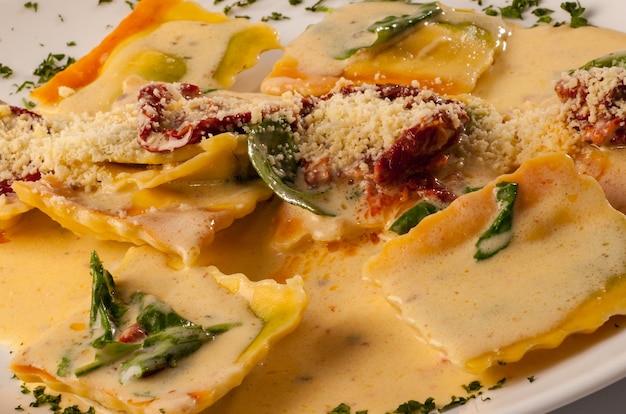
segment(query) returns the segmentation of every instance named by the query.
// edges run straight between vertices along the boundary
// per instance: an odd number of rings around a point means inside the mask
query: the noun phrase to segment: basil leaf
[[[512,229],[513,211],[514,204],[517,196],[518,184],[511,182],[500,182],[495,186],[496,196],[496,200],[499,205],[499,214],[490,226],[479,238],[475,245],[477,248],[474,258],[479,261],[487,259],[493,256],[501,250],[508,246],[513,235]]]
[[[405,212],[390,226],[389,230],[401,235],[405,234],[414,227],[426,217],[436,212],[441,210],[441,208],[427,201],[421,201]]]
[[[415,13],[398,16],[388,16],[370,25],[366,30],[377,35],[376,40],[371,44],[361,46],[348,50],[336,58],[340,60],[347,59],[361,49],[373,47],[382,44],[397,35],[411,28],[424,21],[440,14],[442,11],[437,2],[418,4],[418,9]]]
[[[286,121],[274,121],[268,120],[250,127],[248,138],[248,154],[253,167],[261,178],[278,197],[287,202],[310,211],[318,215],[333,216],[333,214],[316,205],[311,198],[321,193],[308,193],[297,190],[291,186],[295,181],[298,165],[295,156],[296,150],[292,132]]]

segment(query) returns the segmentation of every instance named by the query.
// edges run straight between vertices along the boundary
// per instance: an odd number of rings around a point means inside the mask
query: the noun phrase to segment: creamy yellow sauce
[[[261,85],[261,91],[275,95],[294,89],[304,94],[318,95],[327,92],[341,78],[367,83],[394,83],[407,84],[415,80],[439,93],[462,93],[471,91],[479,75],[491,64],[496,53],[500,51],[508,34],[501,19],[465,10],[457,10],[442,5],[415,30],[408,30],[406,34],[398,35],[391,44],[375,44],[379,35],[370,28],[380,22],[381,16],[413,16],[424,13],[421,5],[393,2],[351,3],[328,13],[321,23],[307,27],[303,34],[286,46],[284,56],[276,62],[273,70]],[[358,13],[359,19],[353,18]]]
[[[583,330],[594,329],[610,314],[626,311],[626,300],[622,304],[608,300],[594,305],[592,312],[578,308],[613,288],[624,292],[626,275],[625,249],[626,218],[608,204],[601,188],[595,180],[578,174],[572,160],[565,155],[554,154],[526,161],[515,173],[498,178],[502,182],[518,185],[513,216],[513,226],[508,246],[486,260],[472,260],[477,250],[476,241],[499,213],[493,184],[460,198],[439,214],[430,216],[408,234],[390,241],[381,253],[368,261],[364,268],[364,277],[381,285],[390,302],[400,309],[404,320],[416,328],[424,340],[442,351],[452,360],[473,370],[482,370],[499,361],[518,361],[529,347],[555,347],[569,331],[563,320],[574,319]],[[498,237],[489,240],[500,248]]]
[[[422,400],[432,396],[440,403],[447,403],[451,395],[466,395],[461,385],[478,378],[488,387],[504,376],[510,381],[522,381],[550,362],[561,360],[614,332],[616,328],[610,323],[593,335],[570,338],[556,350],[534,352],[518,363],[495,367],[479,376],[469,374],[417,339],[414,330],[399,319],[378,288],[362,280],[361,267],[366,260],[381,249],[383,242],[374,237],[339,243],[302,242],[288,253],[280,253],[269,248],[273,230],[272,219],[278,204],[274,201],[264,204],[251,215],[235,222],[233,226],[217,234],[213,244],[201,253],[200,264],[214,264],[224,273],[242,272],[254,280],[272,278],[283,281],[294,274],[303,275],[310,302],[303,320],[297,330],[274,347],[265,361],[254,369],[240,386],[216,403],[207,413],[222,414],[250,412],[277,413],[325,413],[343,401],[355,410],[366,409],[371,413],[388,412],[409,399]],[[118,263],[130,245],[124,243],[99,241],[89,236],[79,237],[62,228],[38,211],[30,211],[17,226],[5,231],[0,249],[0,337],[13,348],[33,342],[43,330],[68,317],[74,310],[74,305],[89,296],[90,282],[88,263],[89,253],[96,248],[105,263]],[[501,109],[521,104],[526,100],[540,100],[549,95],[557,71],[570,69],[606,52],[621,49],[626,45],[626,35],[599,29],[538,28],[534,29],[515,29],[506,48],[474,93],[494,101]]]
[[[564,25],[559,27],[541,26],[530,29],[514,26],[506,42],[506,50],[497,58],[496,62],[480,79],[472,94],[482,97],[495,105],[498,110],[506,113],[513,107],[518,107],[525,102],[540,102],[549,98],[554,98],[554,85],[561,73],[578,68],[593,59],[612,52],[626,49],[626,36],[622,33],[588,26],[574,29]]]

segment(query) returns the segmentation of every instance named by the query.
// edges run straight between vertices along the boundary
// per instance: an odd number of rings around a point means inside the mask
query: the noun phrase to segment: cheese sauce
[[[276,202],[269,202],[217,235],[213,243],[201,256],[201,264],[214,264],[224,273],[242,272],[255,281],[269,277],[282,281],[295,274],[303,275],[310,302],[298,329],[273,347],[266,360],[252,371],[242,384],[207,410],[207,414],[222,414],[250,412],[273,413],[324,413],[343,402],[358,410],[367,410],[371,413],[389,412],[409,399],[421,401],[433,396],[439,404],[447,403],[452,395],[466,395],[462,385],[476,379],[489,387],[505,376],[508,382],[525,381],[545,364],[563,359],[615,331],[613,324],[607,324],[596,334],[570,338],[556,350],[534,352],[518,363],[495,367],[477,377],[469,374],[417,339],[414,331],[397,316],[378,288],[362,280],[361,267],[366,260],[382,248],[383,242],[374,237],[340,243],[302,242],[287,253],[279,253],[269,247],[273,229],[272,218],[276,211]],[[90,295],[89,254],[94,248],[111,268],[121,260],[129,244],[99,241],[92,237],[79,237],[62,228],[41,213],[31,210],[20,223],[3,234],[4,243],[0,244],[0,337],[13,348],[33,342],[43,330],[68,317],[74,310],[73,303],[81,303]],[[486,97],[503,109],[542,99],[551,94],[552,82],[558,72],[582,65],[588,60],[608,52],[626,48],[626,35],[591,27],[578,29],[542,27],[533,29],[515,28],[505,50],[479,84],[475,94]]]
[[[554,85],[560,74],[579,67],[591,60],[609,53],[626,49],[626,34],[589,26],[574,29],[565,25],[559,27],[541,26],[529,29],[514,27],[511,35],[507,40],[506,51],[499,56],[494,64],[479,80],[473,94],[483,98],[495,105],[498,110],[507,113],[511,108],[520,106],[526,102],[538,102],[555,97]]]

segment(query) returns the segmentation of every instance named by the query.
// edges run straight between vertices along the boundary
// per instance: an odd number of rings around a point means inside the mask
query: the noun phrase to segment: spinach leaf
[[[214,335],[206,331],[196,324],[191,326],[175,326],[167,328],[155,334],[148,336],[143,342],[140,349],[136,352],[127,360],[122,363],[120,367],[120,380],[123,385],[134,378],[142,378],[153,374],[169,367],[176,367],[179,360],[191,354],[200,348],[204,343],[214,339]]]
[[[178,361],[196,351],[206,342],[214,339],[218,335],[240,325],[239,323],[223,323],[205,328],[192,322],[178,314],[165,303],[153,295],[137,292],[133,295],[131,305],[139,308],[136,323],[143,333],[140,341],[128,342],[114,339],[117,329],[121,327],[120,318],[130,309],[118,297],[112,275],[104,268],[96,253],[92,251],[91,264],[93,281],[92,286],[92,302],[90,320],[90,327],[103,329],[104,333],[90,343],[97,350],[93,361],[74,369],[75,376],[83,376],[101,367],[128,357],[121,365],[120,376],[122,383],[132,379],[148,376],[168,367],[175,367]],[[62,373],[68,370],[70,363],[65,356],[59,367]]]
[[[595,67],[598,68],[617,67],[626,68],[626,51],[621,51],[617,52],[614,52],[598,58],[592,60],[588,62],[584,65],[579,68],[581,70],[588,70]]]
[[[418,4],[418,9],[415,13],[398,16],[388,16],[370,25],[366,30],[377,35],[375,41],[368,45],[361,46],[348,50],[336,58],[341,60],[346,59],[355,54],[359,49],[370,48],[384,43],[395,36],[407,30],[428,19],[430,19],[440,14],[442,10],[436,2]]]
[[[267,120],[261,123],[251,126],[248,138],[248,154],[252,164],[260,177],[277,196],[288,203],[304,208],[318,215],[333,216],[333,214],[316,205],[311,198],[321,193],[311,193],[300,191],[292,187],[296,178],[298,164],[296,158],[296,149],[293,134],[287,122],[283,120],[279,121]]]
[[[106,341],[95,354],[94,361],[88,364],[78,367],[74,372],[76,376],[81,376],[89,373],[103,366],[114,362],[124,357],[137,350],[141,347],[141,343],[124,343],[116,341]]]
[[[436,212],[441,210],[441,208],[427,201],[421,201],[405,212],[390,226],[389,230],[401,235],[405,234],[414,227],[426,217]]]
[[[92,294],[90,314],[90,329],[100,328],[104,331],[101,336],[97,337],[93,342],[93,346],[97,348],[104,346],[107,342],[112,340],[116,329],[122,317],[127,311],[127,307],[117,299],[113,277],[104,267],[96,252],[94,250],[91,255],[90,264],[92,279]]]
[[[479,261],[487,259],[493,256],[501,250],[508,246],[513,235],[512,229],[513,215],[513,208],[517,196],[518,184],[511,182],[500,182],[495,186],[496,197],[499,207],[499,211],[498,215],[487,230],[481,235],[475,245],[477,248],[474,258]]]

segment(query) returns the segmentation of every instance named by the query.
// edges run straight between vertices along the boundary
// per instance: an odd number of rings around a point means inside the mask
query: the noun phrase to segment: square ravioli
[[[25,382],[42,382],[54,389],[77,394],[110,409],[133,413],[196,413],[209,406],[241,382],[245,376],[268,352],[272,344],[292,331],[298,324],[307,301],[300,277],[294,277],[282,285],[270,279],[252,283],[243,274],[225,275],[212,266],[176,269],[170,267],[167,256],[148,247],[130,248],[122,265],[115,271],[116,279],[94,281],[91,306],[88,300],[67,320],[52,328],[37,341],[16,352],[10,368]],[[105,270],[98,272],[92,259],[92,274],[111,274]],[[98,295],[99,288],[107,289],[109,294]]]
[[[480,372],[497,363],[518,361],[530,349],[557,347],[570,333],[594,331],[611,316],[626,313],[626,217],[608,204],[596,180],[578,174],[571,159],[561,154],[536,158],[524,163],[515,173],[503,176],[484,188],[461,197],[444,210],[427,217],[405,235],[390,241],[381,252],[366,263],[363,270],[364,277],[379,284],[388,300],[398,308],[404,320],[418,331],[421,338],[441,351],[452,361],[474,372]],[[516,193],[502,198],[499,190],[511,183],[516,183]]]

